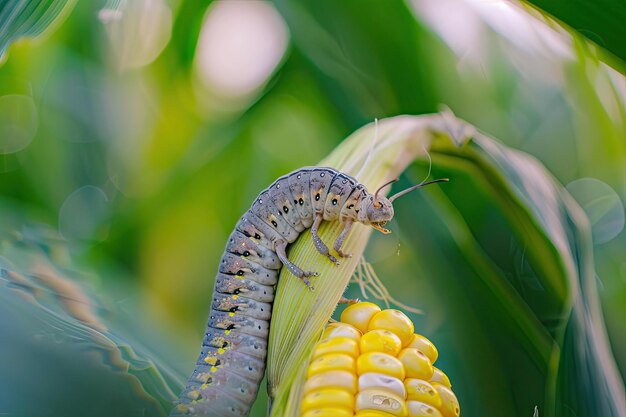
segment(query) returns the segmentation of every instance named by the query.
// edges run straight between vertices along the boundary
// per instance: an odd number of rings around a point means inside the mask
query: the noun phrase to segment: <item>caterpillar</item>
[[[391,233],[383,226],[394,217],[393,200],[423,185],[448,180],[438,179],[418,184],[387,198],[379,195],[380,190],[396,180],[383,184],[373,195],[354,178],[329,167],[312,167],[297,170],[279,178],[257,197],[251,207],[239,220],[229,238],[220,261],[214,288],[210,313],[200,353],[195,367],[171,415],[187,415],[221,417],[246,417],[256,397],[265,369],[265,362],[274,290],[280,268],[284,266],[313,291],[308,277],[317,276],[316,272],[303,270],[288,259],[285,249],[306,229],[310,228],[315,246],[319,253],[338,265],[340,260],[331,254],[328,247],[319,237],[318,229],[322,221],[341,221],[345,226],[332,246],[339,258],[350,256],[340,249],[354,222],[368,225],[385,234]]]

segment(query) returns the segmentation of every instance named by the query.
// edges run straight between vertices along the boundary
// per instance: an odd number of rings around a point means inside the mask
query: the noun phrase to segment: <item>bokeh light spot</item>
[[[229,1],[227,2],[214,2],[208,11],[199,38],[196,59],[197,72],[204,85],[219,95],[230,97],[240,97],[251,93],[262,85],[280,62],[286,50],[288,38],[288,30],[282,18],[270,3],[258,1]]]
[[[108,226],[104,221],[108,211],[108,198],[103,190],[95,186],[89,185],[79,188],[70,194],[62,204],[59,214],[59,231],[67,240],[84,241],[104,241],[108,235]]]
[[[151,63],[158,57],[170,40],[172,28],[172,11],[165,0],[122,0],[118,9],[109,9],[105,8],[99,11],[98,17],[105,27],[115,56],[120,69],[138,68]]]
[[[27,147],[32,141],[36,133],[38,125],[38,112],[32,97],[26,95],[16,94],[0,96],[0,154],[8,154],[17,152]]]
[[[613,239],[623,230],[625,222],[625,216],[623,204],[617,193],[607,184],[599,180],[592,178],[581,178],[570,183],[565,187],[569,192],[577,201],[587,215],[591,225],[594,244],[600,244],[605,243]]]

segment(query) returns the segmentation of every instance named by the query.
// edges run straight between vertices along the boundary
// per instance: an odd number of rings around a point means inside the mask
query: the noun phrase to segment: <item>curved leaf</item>
[[[40,35],[47,29],[61,21],[63,17],[67,15],[74,5],[76,0],[38,0],[34,1],[8,0],[0,3],[0,61],[11,43],[21,38],[28,37],[34,38]]]
[[[535,0],[524,0],[537,8],[553,16],[566,24],[581,35],[598,45],[622,61],[620,67],[622,71],[626,68],[626,45],[624,41],[626,37],[626,4],[619,0],[587,0],[565,1]]]
[[[0,334],[0,367],[5,371],[0,374],[0,403],[4,413],[16,415],[34,415],[54,417],[62,415],[122,416],[137,414],[151,416],[166,416],[182,384],[181,374],[159,359],[145,337],[141,341],[138,336],[142,331],[136,320],[111,301],[95,295],[96,281],[105,275],[100,271],[78,271],[74,264],[66,241],[51,228],[40,226],[21,226],[26,220],[14,211],[6,209],[11,206],[5,199],[0,206]],[[123,291],[125,297],[129,296],[130,286]]]
[[[523,153],[506,148],[490,138],[477,133],[470,146],[461,149],[444,144],[433,147],[433,161],[440,170],[456,169],[471,173],[471,180],[484,188],[489,207],[506,221],[506,229],[487,226],[481,231],[474,216],[463,214],[473,203],[467,199],[468,194],[449,188],[442,189],[434,203],[436,213],[442,213],[449,228],[450,236],[458,245],[469,266],[477,272],[476,278],[485,282],[503,313],[519,327],[511,333],[535,360],[544,377],[545,399],[538,404],[541,415],[588,415],[623,416],[626,412],[624,389],[606,337],[595,281],[590,227],[585,214],[561,185],[557,183],[538,161]],[[514,265],[503,265],[501,253],[486,260],[481,256],[494,250],[482,233],[513,240],[523,254],[522,263],[528,264],[531,284],[508,277]],[[472,232],[459,239],[449,212],[452,206],[463,218],[456,221],[473,223],[469,228]],[[513,292],[509,297],[498,288],[510,286]],[[492,273],[489,264],[497,261],[499,265]],[[515,310],[518,303],[526,306]],[[515,397],[524,397],[520,392]]]

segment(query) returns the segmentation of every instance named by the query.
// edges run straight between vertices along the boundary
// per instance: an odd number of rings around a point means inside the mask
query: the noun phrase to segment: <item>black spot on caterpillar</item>
[[[216,279],[210,314],[201,351],[194,370],[171,415],[187,415],[221,417],[244,417],[248,415],[264,373],[274,289],[280,268],[284,265],[294,275],[298,277],[312,290],[308,277],[318,274],[311,271],[304,271],[290,261],[286,254],[286,246],[295,241],[304,230],[310,228],[316,249],[334,263],[340,264],[317,234],[321,221],[340,221],[345,226],[333,246],[339,257],[351,256],[341,251],[342,243],[354,222],[371,226],[383,233],[391,233],[383,227],[394,215],[392,203],[398,197],[421,186],[446,179],[425,182],[409,188],[389,198],[378,196],[380,190],[394,181],[384,184],[373,195],[355,179],[334,169],[313,167],[301,169],[279,178],[256,198],[251,208],[240,218],[227,242]]]

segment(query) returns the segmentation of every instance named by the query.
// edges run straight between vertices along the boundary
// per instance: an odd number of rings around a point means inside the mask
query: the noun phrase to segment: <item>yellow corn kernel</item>
[[[394,415],[383,411],[375,410],[361,410],[356,413],[355,417],[395,417]]]
[[[353,410],[355,405],[355,399],[353,394],[345,390],[339,389],[321,389],[305,395],[301,403],[301,412],[312,410],[328,408],[339,408]]]
[[[438,368],[437,367],[433,367],[434,370],[433,375],[430,379],[430,383],[436,382],[448,387],[449,388],[451,388],[451,383],[449,379],[445,373]]]
[[[333,370],[343,370],[355,373],[355,360],[352,356],[341,353],[334,354],[330,353],[312,360],[307,371],[307,378],[317,374]]]
[[[354,395],[357,389],[357,377],[353,372],[343,371],[330,371],[311,376],[306,382],[303,390],[305,395],[311,392],[322,389],[340,389],[345,390]]]
[[[351,325],[346,323],[334,322],[336,323],[330,323],[323,332],[322,339],[326,339],[338,337],[348,337],[354,340],[358,343],[361,337],[361,333],[358,329]]]
[[[397,358],[388,354],[380,352],[368,352],[358,357],[357,362],[357,373],[359,376],[369,372],[381,373],[404,380],[405,376],[405,371],[402,362]]]
[[[392,392],[403,398],[406,398],[407,394],[405,386],[401,380],[384,374],[372,372],[368,372],[359,376],[358,383],[358,390],[361,391],[375,388]]]
[[[423,336],[419,334],[414,334],[412,339],[407,347],[412,347],[417,348],[421,351],[428,357],[432,364],[434,364],[438,357],[438,352],[434,344],[430,340]]]
[[[358,343],[354,340],[348,337],[337,337],[325,340],[318,343],[313,353],[313,359],[331,353],[343,353],[351,356],[355,358],[359,357],[359,350]]]
[[[370,389],[358,392],[356,400],[356,411],[365,410],[377,410],[386,412],[396,416],[407,416],[408,413],[406,404],[403,398],[386,390]]]
[[[395,356],[400,352],[402,345],[400,338],[389,330],[378,329],[369,331],[362,336],[360,342],[360,350],[361,354],[368,352],[374,351],[386,353]]]
[[[386,309],[374,314],[374,315],[369,322],[368,326],[368,330],[383,329],[388,330],[396,334],[400,339],[402,343],[402,346],[407,346],[412,340],[414,333],[414,326],[411,320],[401,311],[393,309]]]
[[[444,385],[436,383],[433,383],[433,387],[437,390],[440,396],[442,401],[442,405],[440,409],[443,417],[458,417],[460,414],[460,406],[458,400],[452,390]]]
[[[407,377],[421,379],[429,381],[433,375],[434,369],[430,361],[426,355],[417,348],[405,348],[399,353],[398,358],[404,366]]]
[[[301,417],[353,417],[353,411],[350,409],[331,407],[333,408],[327,408],[310,410],[302,414]]]
[[[342,313],[340,318],[341,322],[350,324],[359,330],[364,334],[368,329],[368,325],[372,317],[377,313],[381,311],[380,307],[373,303],[367,302],[360,302],[347,307]]]
[[[342,321],[329,324],[315,348],[307,370],[307,380],[303,388],[300,417],[460,417],[460,407],[456,397],[450,388],[450,382],[446,374],[432,365],[438,359],[438,351],[432,342],[422,335],[414,333],[414,325],[404,313],[391,309],[382,310],[373,303],[358,303],[345,309],[341,317]]]
[[[409,400],[407,403],[408,413],[408,417],[443,417],[440,411],[436,408],[429,404],[424,403],[419,401],[415,401]]]
[[[430,405],[436,408],[441,407],[442,403],[441,398],[438,392],[429,382],[420,379],[410,378],[405,378],[404,383],[407,393],[407,399],[410,400],[419,401]]]

